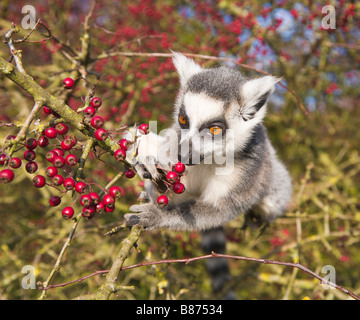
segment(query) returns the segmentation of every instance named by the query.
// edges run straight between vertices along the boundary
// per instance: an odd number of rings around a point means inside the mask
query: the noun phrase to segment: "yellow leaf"
[[[161,281],[157,284],[158,288],[158,290],[159,294],[163,294],[164,292],[163,288],[166,288],[168,286],[168,282],[167,280],[163,280]]]

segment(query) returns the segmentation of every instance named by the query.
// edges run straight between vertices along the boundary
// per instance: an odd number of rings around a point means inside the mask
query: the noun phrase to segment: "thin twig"
[[[72,239],[75,233],[77,227],[82,217],[80,212],[75,219],[75,220],[69,234],[55,263],[47,279],[43,284],[44,289],[41,295],[38,300],[43,300],[46,296],[46,289],[49,283],[57,271],[59,270],[61,261],[67,248],[69,247]]]
[[[19,30],[16,26],[16,25],[12,23],[11,28],[5,35],[5,41],[8,45],[13,58],[15,61],[16,67],[20,72],[24,74],[26,73],[22,65],[21,56],[21,51],[15,49],[14,42],[12,38],[13,33],[15,33],[19,32]]]
[[[176,263],[183,263],[186,265],[192,262],[206,259],[217,258],[224,258],[236,260],[248,261],[260,263],[286,266],[298,269],[306,273],[319,280],[321,284],[325,284],[329,286],[337,289],[357,300],[360,300],[360,297],[351,291],[341,286],[331,282],[304,266],[299,263],[284,262],[280,261],[257,258],[246,257],[242,256],[237,256],[222,254],[218,254],[214,252],[210,254],[191,258],[177,259],[169,259],[150,262],[139,263],[134,265],[122,267],[118,269],[119,264],[117,264],[116,272],[111,276],[116,278],[118,273],[118,272],[136,268],[161,264]],[[44,289],[48,289],[58,287],[62,287],[75,282],[79,282],[98,274],[104,274],[110,272],[110,270],[103,270],[99,271],[96,271],[86,276],[79,279],[60,284],[49,286]],[[121,256],[122,260],[121,261],[123,264],[123,256]],[[132,248],[127,246],[129,250]],[[133,240],[137,239],[136,236]]]
[[[41,21],[42,20],[38,19],[35,25],[26,36],[21,39],[19,39],[13,40],[13,43],[22,43],[26,42],[30,43],[34,43],[46,41],[52,38],[52,34],[50,32],[48,37],[39,40],[29,41],[27,40],[33,32],[37,28],[39,24],[43,26],[44,26],[41,22]],[[48,28],[45,29],[48,30]]]
[[[96,271],[88,275],[75,280],[74,280],[60,284],[52,285],[47,286],[39,287],[40,290],[46,290],[59,287],[63,287],[77,282],[81,282],[87,279],[96,275],[102,274],[106,274],[110,271],[108,270],[96,270]]]
[[[24,123],[21,129],[14,140],[12,141],[12,145],[11,149],[9,153],[9,157],[10,155],[11,157],[14,152],[18,143],[26,137],[26,133],[29,127],[36,115],[39,110],[42,106],[42,101],[35,101],[34,107],[32,109]]]

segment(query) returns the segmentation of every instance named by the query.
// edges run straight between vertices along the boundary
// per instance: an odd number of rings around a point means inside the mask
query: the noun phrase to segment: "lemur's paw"
[[[137,225],[139,225],[143,227],[148,228],[150,223],[149,219],[147,216],[147,214],[135,214],[129,213],[124,215],[124,218],[126,226],[129,227]]]
[[[126,226],[131,227],[129,226],[139,225],[148,228],[153,228],[156,223],[156,218],[158,209],[157,209],[155,205],[151,204],[143,204],[141,205],[134,205],[130,207],[130,211],[137,212],[137,214],[131,213],[125,214],[124,217]]]

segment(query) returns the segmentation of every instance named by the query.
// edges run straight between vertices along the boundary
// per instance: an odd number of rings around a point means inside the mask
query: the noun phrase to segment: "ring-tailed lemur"
[[[262,122],[266,112],[266,106],[269,95],[273,92],[279,79],[272,76],[249,79],[236,69],[223,66],[215,68],[203,69],[192,60],[179,53],[173,53],[173,61],[180,78],[180,90],[175,103],[174,123],[164,136],[151,133],[141,138],[138,145],[138,154],[135,167],[141,177],[150,178],[145,180],[145,188],[151,199],[149,203],[131,206],[129,211],[136,212],[124,215],[128,226],[139,224],[149,229],[162,228],[181,230],[215,230],[242,213],[260,222],[269,222],[284,214],[290,199],[292,186],[288,171],[278,159],[268,137]],[[155,182],[162,178],[158,166],[169,170],[172,164],[180,160],[188,166],[180,181],[185,185],[185,192],[169,198],[169,204],[163,208],[155,204],[158,193]]]

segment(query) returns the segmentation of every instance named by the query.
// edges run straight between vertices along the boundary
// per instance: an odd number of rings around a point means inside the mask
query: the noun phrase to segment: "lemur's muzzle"
[[[194,153],[192,149],[191,142],[190,144],[185,150],[180,143],[178,150],[178,160],[186,165],[191,166],[199,164],[204,158],[204,156],[202,154]]]

